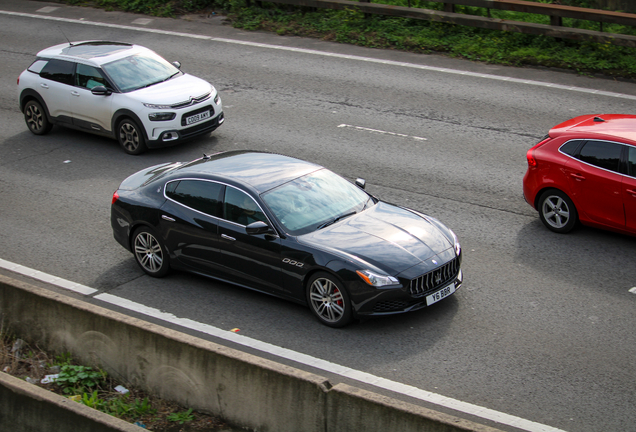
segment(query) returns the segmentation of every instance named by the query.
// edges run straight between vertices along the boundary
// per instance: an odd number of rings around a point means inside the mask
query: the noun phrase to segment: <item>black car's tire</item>
[[[566,194],[559,190],[555,189],[551,189],[544,192],[540,197],[538,203],[538,207],[540,218],[546,227],[551,230],[558,233],[568,233],[575,227],[578,220],[578,213],[572,201]]]
[[[117,129],[117,138],[119,143],[125,152],[132,155],[139,155],[147,150],[144,131],[135,121],[129,118],[126,118],[118,122]]]
[[[169,255],[160,237],[151,229],[147,227],[142,227],[135,231],[132,238],[132,250],[138,264],[144,272],[153,277],[163,277],[170,271]]]
[[[31,132],[36,135],[45,135],[50,131],[53,125],[49,121],[45,111],[39,102],[31,100],[26,103],[24,110],[24,116],[26,124]]]
[[[331,327],[342,327],[350,323],[352,319],[352,307],[347,293],[340,282],[333,276],[325,272],[318,272],[311,277],[307,286],[307,296],[310,308],[319,321],[324,324]]]

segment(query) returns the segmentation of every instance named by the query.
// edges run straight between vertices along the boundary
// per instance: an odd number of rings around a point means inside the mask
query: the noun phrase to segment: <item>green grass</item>
[[[453,57],[489,63],[516,66],[535,66],[566,69],[582,74],[611,76],[631,79],[636,78],[636,49],[609,44],[583,42],[517,33],[482,29],[420,20],[374,15],[368,17],[356,10],[312,10],[307,8],[263,2],[261,9],[252,0],[252,7],[248,9],[244,0],[95,0],[89,4],[109,9],[116,9],[159,16],[174,16],[184,13],[207,11],[223,12],[234,27],[249,30],[265,30],[279,34],[319,38],[325,40],[376,48],[400,50],[421,53],[441,53]],[[540,15],[491,10],[491,17],[519,21],[549,23],[549,17]],[[599,23],[587,21],[564,19],[564,25],[599,31]],[[636,34],[636,28],[605,24],[603,28],[605,32]],[[456,6],[457,12],[486,16],[488,12],[483,8]],[[433,9],[442,9],[442,3],[411,0],[411,6]],[[375,0],[373,2],[406,6],[408,0]],[[586,5],[574,0],[564,3],[577,6]],[[78,0],[66,0],[72,4],[85,4]]]

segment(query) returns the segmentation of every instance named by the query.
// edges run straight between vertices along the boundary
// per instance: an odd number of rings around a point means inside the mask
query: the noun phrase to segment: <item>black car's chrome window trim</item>
[[[163,196],[168,200],[188,209],[216,220],[223,221],[244,228],[247,226],[223,218],[211,215],[183,204],[167,196],[166,191],[167,185],[171,183],[190,180],[195,181],[201,181],[218,184],[227,187],[231,187],[243,193],[244,193],[252,199],[267,219],[268,225],[274,229],[274,236],[281,238],[276,231],[275,226],[271,221],[271,220],[257,201],[248,193],[244,190],[232,185],[222,182],[205,179],[186,177],[168,181],[163,186]]]
[[[635,178],[625,173],[624,173],[607,169],[584,161],[561,151],[561,147],[568,142],[575,140],[583,141],[585,145],[589,141],[594,141],[605,142],[609,143],[616,144],[623,146],[636,148],[636,146],[627,143],[615,141],[599,139],[583,139],[579,138],[567,141],[559,146],[558,151],[561,154],[588,166],[624,177]],[[623,151],[621,151],[621,155],[619,161],[619,167],[623,165]],[[579,153],[580,149],[578,149],[577,154]]]

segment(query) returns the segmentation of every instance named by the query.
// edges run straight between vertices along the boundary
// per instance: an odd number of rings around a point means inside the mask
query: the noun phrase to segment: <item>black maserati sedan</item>
[[[165,163],[142,170],[124,180],[112,197],[111,222],[115,239],[132,253],[142,270],[152,277],[162,277],[172,269],[185,270],[308,305],[319,321],[328,326],[342,327],[357,317],[401,313],[426,307],[454,293],[462,284],[461,247],[455,234],[438,220],[413,210],[381,201],[364,190],[365,182],[359,178],[354,184],[319,165],[282,155],[252,151],[230,151],[203,157],[190,162]]]

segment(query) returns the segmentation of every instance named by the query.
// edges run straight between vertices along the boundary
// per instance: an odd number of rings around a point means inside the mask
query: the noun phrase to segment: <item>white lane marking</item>
[[[154,21],[152,20],[154,19],[143,18],[139,18],[132,21],[132,24],[145,25],[147,25]]]
[[[636,287],[633,287],[627,291],[631,292],[629,293],[636,294]]]
[[[478,417],[483,418],[530,432],[566,432],[559,429],[500,412],[433,393],[408,385],[393,381],[284,348],[212,326],[194,321],[186,318],[179,318],[172,314],[110,294],[105,293],[94,296],[98,300],[151,317],[200,332],[299,363],[378,387]],[[0,267],[53,284],[60,287],[89,295],[97,292],[97,290],[1,259]]]
[[[288,349],[264,342],[226,330],[184,318],[116,296],[107,293],[96,295],[94,298],[117,306],[216,337],[315,368],[378,387],[458,411],[530,432],[564,432],[562,430],[490,409],[461,401],[423,390],[416,387],[386,379]]]
[[[552,83],[473,72],[402,62],[352,55],[343,54],[300,48],[275,45],[230,39],[186,33],[106,23],[49,16],[45,16],[0,10],[0,14],[56,21],[127,30],[160,34],[207,40],[218,42],[294,52],[373,63],[410,68],[435,72],[459,75],[536,86],[617,98],[636,100],[636,95],[631,95],[613,92],[556,84]]]
[[[0,260],[0,267],[47,283],[82,294],[89,295],[96,293],[98,290],[73,282],[36,270],[17,264],[1,259]]]
[[[412,138],[416,140],[427,140],[427,138],[419,137],[415,136],[411,136],[404,134],[374,129],[359,126],[355,126],[346,124],[340,124],[337,128],[352,128],[357,130],[370,132],[375,133],[391,135],[401,137],[408,138]]]
[[[54,12],[54,11],[59,9],[59,7],[58,7],[46,6],[48,7],[43,7],[37,10],[36,11],[36,12],[43,13],[49,13]]]

